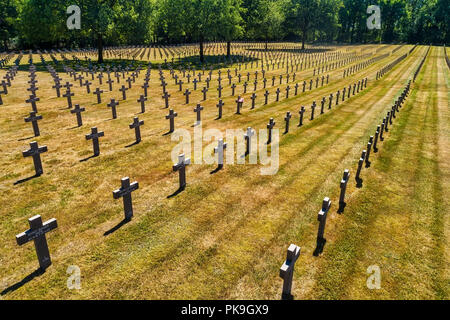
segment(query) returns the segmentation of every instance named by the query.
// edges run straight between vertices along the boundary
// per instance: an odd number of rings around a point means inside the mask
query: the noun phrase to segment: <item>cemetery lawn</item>
[[[264,129],[270,117],[274,118],[280,131],[280,166],[277,175],[261,176],[259,165],[225,165],[221,172],[210,174],[216,165],[190,165],[187,169],[187,189],[176,196],[168,198],[177,188],[178,176],[172,172],[171,150],[178,143],[166,135],[168,125],[156,69],[152,71],[146,114],[138,114],[140,107],[136,100],[141,93],[142,75],[118,107],[118,119],[111,121],[111,110],[105,105],[112,98],[121,98],[117,85],[102,96],[103,104],[97,105],[95,96],[74,83],[74,103],[86,108],[83,127],[76,128],[75,116],[68,111],[65,98],[56,98],[49,73],[38,72],[38,89],[41,136],[33,139],[31,125],[23,121],[30,108],[25,104],[28,73],[20,71],[0,110],[0,135],[3,151],[0,155],[0,242],[0,299],[280,299],[282,282],[278,275],[290,243],[303,248],[295,267],[293,290],[294,299],[449,299],[450,233],[449,229],[450,169],[449,73],[442,46],[432,48],[410,93],[376,153],[371,154],[371,167],[362,169],[363,188],[356,188],[354,179],[358,159],[368,140],[416,70],[428,47],[420,46],[379,80],[375,80],[376,72],[410,50],[413,46],[406,47],[342,80],[343,68],[330,72],[329,85],[263,106],[263,89],[258,90],[257,108],[249,112],[250,90],[245,96],[246,104],[241,116],[234,115],[236,97],[230,97],[227,85],[223,119],[216,120],[216,80],[210,89],[211,97],[203,102],[203,128]],[[33,276],[38,264],[32,242],[19,247],[14,237],[28,228],[28,218],[39,213],[44,221],[56,217],[59,227],[46,235],[53,263],[44,274]],[[364,77],[369,77],[367,89],[332,108],[315,119],[297,129],[298,109],[303,105],[308,109],[304,117],[309,119],[309,106]],[[189,106],[173,81],[169,78],[170,104],[178,114],[175,126],[192,129],[196,115],[191,111],[201,99],[203,83],[191,96]],[[122,226],[123,212],[122,200],[113,200],[112,193],[126,175],[141,186],[133,194],[134,218]],[[42,155],[44,175],[18,185],[13,182],[34,175],[32,161],[21,154],[34,139],[50,150]],[[314,257],[319,212],[324,196],[332,201],[325,231],[326,244],[321,257]],[[83,137],[95,126],[104,133],[99,157],[79,162],[92,154],[92,144]],[[344,213],[338,215],[339,183],[345,168],[351,171]],[[372,291],[366,287],[367,267],[377,265],[381,270],[381,289]],[[70,264],[81,268],[81,290],[69,290],[66,285]],[[141,144],[126,148],[134,139],[134,131],[127,128],[136,115],[144,122]],[[283,136],[284,116],[288,110],[293,114],[290,133]],[[312,79],[312,69],[297,73],[298,80]],[[386,46],[381,53],[391,51],[395,46]],[[69,77],[61,72],[64,83]],[[0,80],[6,72],[0,68]],[[275,69],[274,75],[285,73]]]

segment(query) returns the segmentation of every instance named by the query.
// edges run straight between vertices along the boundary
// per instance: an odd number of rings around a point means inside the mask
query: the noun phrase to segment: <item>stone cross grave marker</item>
[[[40,101],[40,99],[34,95],[30,95],[28,100],[27,98],[26,102],[25,100],[26,103],[30,103],[32,107],[32,110],[37,113],[38,111],[37,112],[37,107],[36,102]],[[71,103],[70,106],[71,108]],[[73,94],[72,95],[73,97]]]
[[[377,145],[378,139],[380,132],[381,129],[379,125],[378,124],[375,134],[373,148],[374,153],[377,153],[378,151]]]
[[[362,185],[362,180],[360,177],[361,172],[362,168],[366,155],[367,150],[363,150],[363,151],[359,160],[358,165],[357,171],[355,176],[356,184],[357,182],[357,187],[361,187]]]
[[[139,96],[141,97],[137,100],[138,104],[139,102],[141,106],[141,113],[145,113],[146,109],[145,103],[147,100],[146,96],[142,95]]]
[[[286,135],[289,131],[289,126],[290,120],[292,116],[290,111],[289,110],[286,114],[285,119],[284,117],[285,123],[285,132],[284,132]]]
[[[367,146],[367,151],[365,159],[365,167],[368,168],[370,167],[371,162],[369,160],[370,155],[372,147],[374,137],[372,136],[370,136]]]
[[[208,92],[208,88],[206,87],[202,87],[204,88],[200,91],[203,93],[203,100],[206,100],[206,93]]]
[[[97,96],[97,104],[100,104],[102,102],[101,97],[101,95],[104,91],[99,88],[95,88],[97,89],[92,93]]]
[[[39,263],[40,269],[44,272],[51,264],[51,260],[47,242],[45,234],[57,228],[57,222],[54,218],[47,221],[44,224],[40,215],[36,215],[28,219],[30,227],[30,229],[20,234],[16,235],[16,240],[18,245],[22,245],[31,241],[35,242],[34,243],[36,252]]]
[[[180,154],[178,158],[178,163],[173,166],[173,170],[174,172],[178,171],[179,173],[179,190],[184,190],[186,186],[186,166],[190,165],[190,158],[186,159],[184,154]]]
[[[163,96],[161,97],[164,99],[165,103],[165,108],[169,108],[169,100],[170,94],[166,91],[165,91]]]
[[[100,154],[99,142],[99,138],[104,136],[104,132],[98,132],[98,130],[96,127],[92,127],[94,128],[91,128],[91,134],[89,134],[85,136],[86,140],[92,140],[93,142],[93,146],[94,156],[99,156]]]
[[[236,101],[237,105],[237,109],[236,114],[241,114],[240,111],[240,110],[242,107],[244,102],[244,98],[243,98],[240,96],[239,95]]]
[[[183,94],[185,97],[185,103],[188,104],[189,104],[189,97],[191,93],[189,89],[187,88]]]
[[[83,125],[81,113],[85,111],[85,108],[80,108],[80,105],[76,104],[74,109],[70,111],[70,113],[75,114],[76,114],[77,122],[78,127],[81,127]]]
[[[39,176],[43,174],[43,170],[42,165],[41,158],[40,154],[47,152],[48,150],[47,146],[38,147],[38,143],[36,141],[32,141],[30,144],[30,149],[26,150],[22,152],[23,156],[23,157],[27,157],[31,156],[33,159],[34,166],[35,170],[35,176]]]
[[[218,115],[217,119],[221,119],[222,117],[222,111],[224,104],[222,100],[220,99],[217,105],[216,106],[218,109]]]
[[[324,234],[327,216],[328,213],[331,206],[331,200],[327,197],[323,199],[322,209],[319,211],[318,216],[319,226],[318,230],[317,239],[317,245],[315,250],[313,254],[315,256],[319,256],[323,251],[324,246],[326,242],[326,239],[324,238]]]
[[[248,127],[246,133],[245,132],[244,136],[246,143],[246,150],[245,155],[249,155],[252,150],[251,149],[251,140],[253,135],[255,135],[255,131],[250,127]]]
[[[126,100],[126,91],[129,89],[127,88],[123,85],[122,86],[119,90],[121,93],[122,91],[122,96],[123,100]]]
[[[72,106],[72,101],[71,97],[74,96],[74,93],[70,92],[70,89],[67,89],[65,94],[62,96],[67,98],[68,109],[70,109],[74,106]]]
[[[273,118],[270,118],[268,125],[267,123],[268,135],[268,139],[267,144],[270,144],[272,141],[272,131],[274,127],[277,124],[275,123]]]
[[[314,120],[314,113],[316,106],[316,102],[314,101],[311,107],[311,117],[310,119],[311,121]]]
[[[134,143],[138,144],[141,140],[141,133],[140,128],[143,124],[144,126],[144,121],[139,119],[138,117],[134,117],[133,122],[133,123],[129,125],[130,130],[131,129],[134,129],[135,131],[136,142]]]
[[[117,101],[114,100],[116,99],[111,99],[111,102],[108,104],[107,105],[112,111],[112,115],[113,119],[117,119],[117,108],[116,108],[119,104],[119,102]]]
[[[168,118],[170,122],[170,126],[169,133],[172,133],[174,130],[174,118],[178,116],[178,114],[177,113],[172,110],[174,109],[170,109],[169,112],[169,114],[165,116],[167,120]]]
[[[196,121],[195,125],[199,125],[201,122],[201,112],[204,108],[199,104],[197,104],[196,108],[192,111],[196,112]]]
[[[283,264],[280,269],[280,277],[283,279],[282,300],[293,300],[293,296],[291,293],[293,277],[294,270],[295,264],[298,259],[300,255],[301,249],[300,247],[293,244],[291,244],[287,251],[287,256],[286,260]]]
[[[346,205],[345,201],[345,197],[347,185],[350,177],[350,173],[348,169],[347,168],[344,172],[343,177],[340,183],[340,191],[339,206],[338,213],[342,213]]]
[[[218,146],[214,148],[214,153],[218,155],[218,166],[217,170],[221,170],[223,168],[224,160],[224,150],[226,149],[227,145],[227,144],[223,142],[223,139],[219,139],[218,142]]]
[[[304,106],[301,106],[299,113],[300,117],[298,127],[301,127],[303,124],[303,118],[305,111],[306,111]]]
[[[42,116],[40,115],[36,115],[36,112],[32,111],[31,113],[30,111],[30,116],[26,118],[24,118],[24,120],[26,123],[31,122],[32,124],[34,135],[35,137],[40,136],[39,126],[38,125],[38,121],[42,119]]]
[[[129,177],[126,177],[121,179],[121,185],[120,189],[114,190],[113,193],[113,198],[116,199],[123,198],[123,202],[124,210],[125,220],[130,221],[133,215],[132,198],[131,193],[139,188],[139,186],[138,182],[134,182],[130,184],[130,180]]]

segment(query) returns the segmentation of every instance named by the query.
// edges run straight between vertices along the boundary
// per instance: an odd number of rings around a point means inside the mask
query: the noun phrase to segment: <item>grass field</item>
[[[368,59],[356,61],[331,71],[328,85],[274,102],[274,88],[270,87],[270,104],[263,106],[263,88],[259,85],[255,110],[249,110],[251,80],[242,115],[234,115],[236,95],[242,93],[241,83],[232,98],[223,67],[224,117],[217,121],[217,81],[212,81],[207,100],[202,102],[201,84],[191,95],[189,106],[165,69],[171,106],[178,114],[176,125],[192,132],[196,114],[191,110],[200,102],[204,107],[202,129],[264,129],[270,117],[274,118],[280,131],[279,169],[276,175],[262,176],[259,165],[225,165],[224,170],[210,174],[216,165],[190,165],[187,169],[187,189],[174,197],[168,198],[177,188],[178,176],[172,172],[171,152],[176,143],[167,135],[168,123],[157,70],[152,70],[146,113],[138,115],[144,122],[141,144],[126,148],[134,139],[134,131],[127,128],[141,108],[136,101],[142,92],[143,71],[123,102],[116,83],[111,93],[103,82],[103,104],[97,105],[95,96],[73,82],[74,103],[86,108],[81,129],[76,127],[75,116],[68,111],[65,98],[56,98],[51,77],[47,72],[37,72],[41,137],[32,138],[31,125],[23,121],[31,107],[25,103],[28,72],[20,70],[0,109],[0,139],[3,151],[0,155],[0,242],[0,299],[280,299],[282,282],[278,272],[290,243],[303,248],[295,267],[293,293],[295,299],[448,299],[450,292],[449,220],[450,170],[449,72],[442,47],[432,47],[404,105],[376,153],[371,154],[372,167],[362,169],[363,187],[357,189],[354,178],[358,160],[369,138],[406,85],[426,53],[427,47],[419,46],[380,80],[375,80],[376,72],[410,50],[412,46],[406,45],[396,52],[343,79],[343,70]],[[14,236],[28,228],[28,218],[37,214],[45,220],[56,217],[59,227],[47,235],[53,264],[45,273],[30,279],[38,265],[33,243],[17,246]],[[368,81],[368,88],[328,111],[309,122],[309,105],[365,77]],[[140,189],[133,193],[134,219],[110,234],[103,235],[123,221],[122,200],[113,200],[112,191],[120,187],[120,179],[126,176],[140,184]],[[313,257],[318,224],[317,214],[326,195],[333,201],[325,231],[327,241],[322,256]],[[50,150],[42,156],[44,169],[42,176],[18,185],[14,181],[34,175],[32,160],[21,155],[33,139]],[[79,162],[92,154],[92,145],[83,137],[95,126],[105,132],[99,157]],[[350,169],[351,177],[347,190],[347,205],[343,214],[338,214],[339,184],[344,169]],[[81,268],[81,290],[69,290],[66,285],[70,264]],[[367,267],[377,265],[381,270],[381,289],[367,289]],[[117,120],[111,120],[111,111],[105,106],[110,98],[120,99]],[[333,49],[368,53],[382,46],[347,46]],[[283,135],[283,119],[287,111],[293,112],[290,134]],[[313,67],[296,73],[299,83],[313,79]],[[307,109],[304,126],[297,128],[298,111],[302,105]],[[285,73],[285,69],[267,70],[267,78]],[[391,52],[396,46],[383,46],[376,55]],[[71,80],[67,74],[60,72],[63,82]],[[0,69],[0,80],[6,74],[6,69]],[[255,67],[241,72],[255,72]]]

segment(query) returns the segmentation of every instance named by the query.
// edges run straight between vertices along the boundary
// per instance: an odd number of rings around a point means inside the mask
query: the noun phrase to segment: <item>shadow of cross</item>
[[[301,248],[295,244],[291,244],[287,251],[287,256],[286,260],[283,264],[280,269],[280,276],[283,280],[283,286],[281,300],[293,300],[293,296],[291,293],[293,276],[295,264],[301,253]]]
[[[319,227],[318,230],[317,239],[317,243],[316,248],[313,254],[315,256],[319,256],[323,251],[324,246],[326,242],[326,240],[324,237],[324,232],[326,223],[327,215],[331,206],[331,200],[327,197],[325,197],[323,201],[322,207],[318,214]]]
[[[43,174],[43,170],[42,165],[40,154],[48,151],[47,146],[38,147],[38,142],[34,141],[30,143],[30,149],[22,152],[23,156],[23,157],[27,157],[31,156],[33,159],[36,175],[37,176],[39,176]]]
[[[42,223],[42,219],[40,215],[36,215],[28,219],[30,227],[30,229],[20,234],[16,235],[16,240],[18,245],[22,245],[30,241],[34,241],[35,248],[41,270],[44,270],[50,266],[51,262],[50,255],[46,238],[45,234],[50,231],[57,228],[57,222],[54,218]]]
[[[133,213],[132,200],[131,193],[139,188],[139,186],[138,182],[134,182],[130,184],[130,180],[129,177],[126,177],[121,179],[121,188],[114,191],[113,192],[113,198],[116,199],[123,198],[125,220],[131,220]]]

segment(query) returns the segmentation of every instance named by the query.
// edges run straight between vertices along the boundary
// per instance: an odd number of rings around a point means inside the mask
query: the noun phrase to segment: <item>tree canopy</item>
[[[278,41],[284,40],[315,41],[325,42],[335,41],[353,43],[387,42],[432,43],[449,43],[449,25],[450,0],[444,0],[183,0],[79,0],[75,2],[81,8],[81,30],[68,30],[66,26],[67,15],[66,10],[74,1],[64,0],[0,0],[0,45],[3,49],[18,48],[22,49],[93,46],[99,48],[99,59],[104,45],[148,45],[152,43],[173,43],[192,42],[199,43],[200,55],[203,56],[203,41],[224,41],[228,43],[239,40]],[[369,16],[366,9],[370,5],[379,5],[381,9],[381,30],[369,30],[366,23]]]

